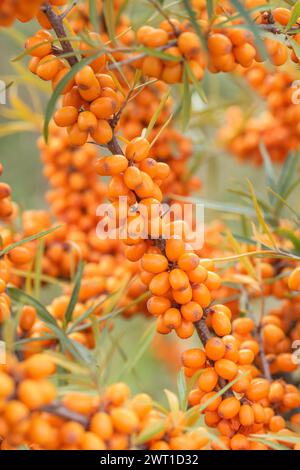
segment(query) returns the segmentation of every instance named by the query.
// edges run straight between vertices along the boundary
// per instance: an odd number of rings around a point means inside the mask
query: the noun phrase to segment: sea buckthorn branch
[[[41,407],[40,411],[52,414],[72,422],[77,422],[84,426],[85,430],[88,426],[89,421],[88,418],[82,415],[71,410],[69,410],[58,401],[54,402],[49,405]]]
[[[63,52],[67,54],[74,53],[74,55],[65,58],[71,66],[75,65],[78,61],[72,46],[69,40],[65,39],[66,35],[65,29],[63,23],[64,16],[60,14],[56,14],[54,10],[51,6],[47,1],[40,9],[44,12],[52,26],[58,38],[62,40],[60,40],[61,47],[62,45]]]

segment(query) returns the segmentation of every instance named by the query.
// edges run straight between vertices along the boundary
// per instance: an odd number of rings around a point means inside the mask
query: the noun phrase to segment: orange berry
[[[34,379],[38,379],[47,377],[55,373],[56,368],[53,360],[49,356],[41,354],[35,354],[29,358],[25,361],[25,365],[26,371],[28,376]]]
[[[80,449],[83,450],[106,450],[106,446],[103,440],[101,439],[95,434],[91,432],[85,432],[81,439],[80,444]]]
[[[40,59],[37,65],[35,74],[36,73],[41,79],[48,81],[48,80],[52,80],[59,71],[63,66],[62,62],[55,56],[55,55],[51,54],[45,56]]]
[[[135,432],[139,430],[139,420],[136,414],[133,410],[128,409],[119,407],[111,409],[111,418],[114,428],[119,432],[130,435]]]
[[[185,248],[185,244],[183,240],[181,239],[171,238],[166,240],[166,254],[167,258],[171,261],[177,261],[184,253]]]
[[[54,116],[54,120],[56,124],[60,127],[66,127],[71,126],[77,122],[78,115],[78,111],[75,107],[71,106],[64,106],[55,112]]]
[[[268,381],[266,379],[260,378],[256,378],[258,379],[253,379],[249,387],[246,392],[246,397],[250,400],[255,402],[267,397],[270,389],[270,385]]]
[[[109,401],[111,403],[115,406],[119,406],[122,404],[129,398],[130,394],[130,390],[127,384],[126,384],[122,382],[117,382],[107,387],[105,392],[105,396]]]
[[[288,285],[291,290],[300,290],[300,267],[294,270],[289,277],[288,281]]]
[[[199,257],[194,253],[184,253],[179,257],[178,261],[178,265],[180,269],[186,272],[189,271],[194,270],[199,264]]]
[[[286,8],[276,8],[272,10],[272,15],[275,21],[279,23],[284,26],[285,26],[289,23],[291,15],[291,11]]]
[[[227,359],[220,359],[215,362],[215,369],[218,375],[223,378],[229,381],[233,380],[237,374],[238,370],[238,369],[237,365],[233,362]]]
[[[169,299],[165,297],[159,296],[152,296],[147,302],[147,308],[149,312],[153,315],[158,316],[164,314],[168,308],[169,309],[171,307],[171,303]]]
[[[96,171],[99,175],[104,176],[113,175],[117,175],[123,172],[127,169],[128,165],[128,160],[122,155],[113,155],[111,156],[104,157],[102,158],[97,160],[95,166]]]
[[[212,320],[212,327],[215,332],[218,336],[222,336],[229,335],[231,331],[231,324],[230,320],[226,314],[221,311],[214,311],[211,318]]]
[[[180,312],[178,309],[174,308],[169,308],[163,315],[163,321],[167,328],[171,330],[172,329],[176,329],[180,327],[181,323],[181,317]]]
[[[190,58],[196,56],[200,51],[200,44],[198,36],[193,32],[183,32],[179,37],[177,42],[178,46],[178,47],[181,52],[185,57]]]
[[[112,437],[113,433],[113,426],[111,417],[106,413],[102,412],[96,412],[98,413],[94,414],[90,422],[90,426],[89,428],[91,432],[92,432],[104,441],[108,440]]]
[[[206,357],[205,353],[201,349],[195,348],[194,349],[190,349],[183,352],[182,355],[182,362],[184,366],[193,369],[199,369],[203,367],[205,363],[206,359]]]
[[[218,408],[218,413],[221,418],[226,419],[231,419],[233,418],[239,413],[241,405],[239,400],[237,398],[233,397],[228,397],[230,398],[225,398],[221,403]]]
[[[239,412],[239,419],[242,426],[251,426],[254,424],[255,420],[254,414],[253,410],[251,406],[247,404],[245,404],[241,406]]]
[[[91,103],[90,110],[98,119],[110,119],[114,113],[118,112],[118,102],[110,97],[100,97]]]
[[[160,273],[164,271],[168,268],[168,262],[167,258],[163,255],[157,254],[145,254],[142,259],[142,266],[145,270],[154,274],[156,274]]]
[[[153,277],[151,281],[150,280],[149,288],[152,294],[157,295],[164,295],[168,292],[170,288],[169,277],[169,273],[167,272],[164,272],[157,274]]]
[[[184,339],[190,338],[193,334],[194,332],[194,328],[193,323],[185,320],[182,320],[181,325],[176,329],[176,333],[179,338]]]
[[[214,390],[218,383],[218,375],[214,369],[215,368],[206,368],[201,374],[198,380],[198,385],[200,389],[201,390],[205,392],[210,392]]]
[[[233,450],[249,450],[250,448],[250,441],[242,434],[237,434],[231,438],[230,443],[230,448]]]
[[[125,153],[126,156],[128,160],[132,160],[136,162],[139,162],[148,157],[148,154],[150,149],[150,145],[147,139],[141,137],[137,137],[130,142],[129,142],[126,148]]]
[[[76,146],[81,146],[85,144],[88,138],[88,132],[84,131],[80,131],[80,130],[77,123],[76,122],[73,126],[68,129],[68,133],[70,144]]]
[[[214,33],[209,36],[208,41],[208,49],[210,53],[214,56],[221,56],[230,53],[232,49],[232,44],[229,38],[226,36],[220,33]]]
[[[102,119],[101,119],[97,121],[97,126],[92,132],[91,130],[91,135],[95,142],[101,145],[107,144],[112,139],[113,135],[112,129],[110,125],[106,120]]]
[[[203,315],[203,311],[202,307],[196,302],[192,301],[182,305],[181,309],[181,313],[183,317],[186,321],[196,322],[200,320]]]
[[[96,129],[97,127],[97,119],[95,115],[92,112],[88,111],[84,111],[79,113],[78,118],[78,127],[81,131],[85,131],[90,133]]]
[[[205,346],[205,351],[208,358],[214,361],[216,361],[222,359],[225,353],[225,347],[224,343],[221,338],[213,337],[208,340]]]

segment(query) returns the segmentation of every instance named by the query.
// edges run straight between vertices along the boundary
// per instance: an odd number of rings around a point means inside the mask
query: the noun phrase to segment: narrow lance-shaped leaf
[[[265,172],[266,174],[266,178],[269,186],[275,191],[277,191],[277,179],[275,173],[274,168],[272,164],[270,156],[265,145],[263,141],[262,140],[259,144],[259,149],[263,159]],[[271,197],[270,200],[271,205],[275,204],[274,203],[274,198]]]
[[[105,0],[103,4],[103,10],[105,21],[105,22],[110,40],[113,42],[115,41],[115,22],[114,5],[113,0]]]
[[[45,307],[37,300],[23,291],[17,288],[13,287],[8,287],[8,292],[10,297],[15,301],[23,305],[29,304],[35,308],[40,319],[49,324],[57,326],[57,323],[55,319]]]
[[[293,7],[290,19],[286,26],[285,30],[288,31],[297,21],[300,15],[300,0],[298,0]]]
[[[183,89],[182,96],[181,111],[182,129],[185,130],[190,120],[191,112],[191,99],[192,97],[189,83],[187,70],[185,66],[184,68],[183,75]]]
[[[145,137],[147,138],[147,137],[155,125],[156,122],[160,114],[168,99],[170,95],[170,90],[168,90],[164,95],[161,100],[158,106],[149,123],[146,133]]]
[[[73,312],[77,302],[81,285],[82,278],[84,266],[84,264],[82,260],[80,260],[78,266],[74,282],[74,285],[70,300],[67,309],[65,313],[64,322],[65,326],[69,325],[68,324],[72,319]]]
[[[177,381],[177,385],[180,403],[180,407],[182,411],[186,411],[188,402],[188,397],[187,399],[188,392],[186,380],[183,367],[182,369],[181,367],[179,374],[178,372]]]
[[[147,426],[146,426],[144,430],[138,435],[134,441],[135,446],[139,446],[147,442],[151,441],[151,440],[165,429],[165,420],[158,420]]]
[[[51,229],[44,230],[35,234],[20,240],[9,245],[2,250],[0,252],[0,257],[4,256],[5,255],[15,248],[22,245],[32,241],[40,239],[53,232],[59,228],[63,226],[61,225],[53,227],[49,228]]]
[[[208,103],[208,100],[202,85],[201,81],[197,79],[190,66],[188,62],[186,62],[185,65],[189,79],[191,80],[197,93],[201,99],[204,103]]]
[[[89,5],[89,14],[90,20],[93,26],[95,32],[98,32],[99,29],[98,14],[96,0],[90,0],[88,1]]]
[[[268,237],[273,247],[276,248],[276,244],[274,239],[268,226],[265,221],[264,216],[259,206],[253,186],[251,182],[247,178],[247,182],[251,192],[253,204],[256,212],[258,221],[264,232]]]
[[[195,12],[192,7],[191,5],[191,1],[189,0],[183,0],[184,7],[186,11],[187,12],[192,25],[201,42],[204,49],[206,50],[207,48],[207,43],[200,25],[197,19]]]
[[[240,0],[231,0],[231,3],[240,14],[243,19],[244,19],[250,30],[254,35],[259,51],[262,56],[263,59],[266,59],[268,56],[264,43],[261,38],[260,33],[260,31],[258,27],[251,16],[251,15]]]

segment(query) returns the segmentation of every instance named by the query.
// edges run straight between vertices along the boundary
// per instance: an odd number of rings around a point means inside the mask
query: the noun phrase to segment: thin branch
[[[81,424],[86,428],[88,427],[89,422],[88,418],[75,412],[71,411],[64,407],[61,403],[57,402],[54,402],[53,404],[46,406],[42,407],[40,410],[57,416],[63,418],[67,420],[75,421]]]
[[[66,37],[66,33],[64,28],[62,15],[57,15],[49,3],[45,3],[42,7],[42,11],[44,12],[52,26],[57,36],[60,40],[60,42],[63,52],[67,54],[71,53],[75,54],[66,58],[71,67],[77,63],[78,61],[70,41],[66,39],[61,39]]]
[[[159,3],[155,0],[148,0],[157,10],[167,21],[173,30],[175,36],[177,37],[180,33],[180,32],[176,26],[172,22],[167,14],[163,9]]]

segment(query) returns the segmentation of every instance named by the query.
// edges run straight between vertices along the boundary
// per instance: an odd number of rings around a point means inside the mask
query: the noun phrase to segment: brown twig
[[[51,24],[58,38],[65,38],[66,34],[65,29],[63,23],[63,16],[56,14],[48,2],[42,6],[42,10]],[[71,67],[77,63],[78,61],[72,46],[69,40],[65,39],[61,39],[60,42],[63,52],[67,54],[74,53],[74,56],[70,56],[66,58]]]
[[[176,26],[172,22],[167,14],[163,9],[159,3],[155,0],[148,0],[157,10],[167,21],[173,30],[175,36],[178,36],[180,32]]]
[[[272,380],[272,376],[270,372],[270,370],[269,363],[265,354],[263,337],[262,332],[262,328],[259,326],[257,329],[256,339],[257,339],[259,346],[259,354],[261,362],[262,372],[264,376],[267,380],[271,382]]]
[[[62,405],[62,404],[58,402],[55,402],[50,405],[42,407],[40,410],[57,416],[68,420],[75,421],[81,424],[87,429],[89,421],[88,418],[77,413],[69,410]]]

